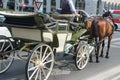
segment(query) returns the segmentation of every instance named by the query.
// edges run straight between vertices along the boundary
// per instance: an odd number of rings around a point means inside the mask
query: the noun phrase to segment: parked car
[[[113,20],[115,24],[115,30],[120,29],[120,10],[111,10],[112,16],[113,16]]]

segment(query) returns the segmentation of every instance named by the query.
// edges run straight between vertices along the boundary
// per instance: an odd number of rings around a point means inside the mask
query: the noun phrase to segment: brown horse
[[[99,60],[99,51],[101,43],[102,43],[102,47],[100,56],[103,57],[103,51],[105,44],[104,39],[105,41],[105,37],[108,37],[108,42],[106,54],[105,58],[109,58],[109,53],[110,45],[114,29],[113,21],[111,24],[112,19],[111,21],[111,18],[108,17],[112,15],[111,14],[107,12],[104,14],[103,13],[103,18],[99,18],[99,17],[92,19],[88,19],[87,21],[87,25],[88,33],[90,34],[90,38],[94,39],[95,41],[95,49],[96,61],[98,64]],[[92,62],[92,56],[90,56],[90,62]]]
[[[87,22],[85,23],[87,27],[86,26],[87,30],[87,34],[91,34],[89,35],[92,36],[92,24],[93,18],[89,18],[85,21]]]

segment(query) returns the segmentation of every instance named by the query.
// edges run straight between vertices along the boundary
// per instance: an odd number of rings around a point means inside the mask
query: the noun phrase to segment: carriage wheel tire
[[[49,45],[42,43],[41,43],[37,45],[33,50],[31,54],[28,59],[26,66],[26,76],[27,80],[48,80],[49,77],[52,71],[54,64],[54,54],[52,49]]]
[[[89,48],[87,44],[85,43],[79,43],[77,50],[77,52],[75,58],[75,64],[77,69],[80,70],[85,68],[89,60]]]

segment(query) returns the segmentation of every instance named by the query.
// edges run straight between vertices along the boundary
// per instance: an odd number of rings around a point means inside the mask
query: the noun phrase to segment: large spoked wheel
[[[75,64],[78,70],[84,69],[86,66],[88,62],[89,58],[89,48],[87,44],[83,42],[80,42],[77,48],[77,51],[75,60]]]
[[[49,77],[52,71],[54,63],[54,56],[53,51],[50,46],[49,46],[46,44],[42,43],[38,45],[34,48],[32,53],[28,60],[26,67],[26,74],[27,80],[47,80]]]
[[[11,39],[9,39],[4,36],[0,36],[0,74],[6,72],[10,67],[11,66],[14,59],[14,54],[12,42],[9,40]]]

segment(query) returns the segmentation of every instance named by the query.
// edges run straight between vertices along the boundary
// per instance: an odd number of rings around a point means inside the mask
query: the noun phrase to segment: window
[[[10,9],[14,10],[15,6],[15,0],[9,0],[7,3],[7,7]]]
[[[27,4],[29,4],[29,0],[25,0],[23,1]]]
[[[4,7],[3,6],[3,4],[2,0],[0,0],[0,8]]]
[[[22,0],[19,0],[20,3],[22,3]]]
[[[54,11],[56,7],[56,0],[51,0],[51,8],[52,10],[50,11]]]
[[[75,5],[76,7],[76,8],[84,10],[85,8],[85,0],[77,0]]]

